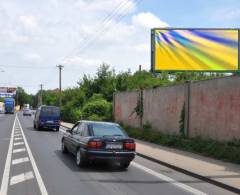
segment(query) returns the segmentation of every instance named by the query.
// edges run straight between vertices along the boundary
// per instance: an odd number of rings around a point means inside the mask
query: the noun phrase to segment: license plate
[[[54,123],[54,121],[47,121],[47,123]]]
[[[106,145],[106,149],[122,149],[123,147],[122,143],[107,143]]]

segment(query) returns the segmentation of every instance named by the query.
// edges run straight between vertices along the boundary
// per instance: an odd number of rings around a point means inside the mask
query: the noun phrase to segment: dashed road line
[[[14,141],[21,140],[23,140],[22,136],[21,138],[14,138]]]
[[[25,158],[21,158],[12,160],[12,165],[15,165],[26,162],[29,162],[29,158],[27,157],[23,157]]]
[[[13,140],[14,130],[16,122],[16,115],[15,117],[12,129],[11,137],[9,145],[9,147],[6,160],[5,165],[4,171],[2,179],[1,187],[0,192],[1,195],[6,195],[7,193],[9,177],[11,164],[12,152],[13,144]]]
[[[12,153],[16,153],[25,152],[27,150],[24,148],[20,148],[18,149],[14,149]]]
[[[18,183],[29,180],[34,178],[33,172],[31,171],[24,173],[11,177],[10,181],[10,185],[18,184]]]
[[[21,129],[22,134],[25,144],[26,148],[28,152],[29,158],[31,162],[35,176],[40,189],[42,195],[48,195],[48,193],[45,186],[39,171],[34,158],[31,151],[27,141],[25,135],[21,126],[21,124],[17,116],[16,117],[19,125],[20,131]]]
[[[17,142],[13,144],[15,146],[24,145],[24,142]]]
[[[11,136],[9,144],[8,152],[6,160],[5,165],[0,191],[0,195],[7,195],[9,186],[10,186],[29,180],[36,178],[40,191],[42,195],[48,195],[48,193],[42,179],[31,151],[25,136],[19,120],[17,115],[16,114],[14,121],[14,123],[12,129]],[[19,175],[15,175],[11,177],[10,176],[11,165],[14,166],[23,163],[30,162],[33,170],[33,171],[26,172],[24,173],[20,173]],[[26,156],[22,158],[13,159],[13,154],[20,153],[22,152],[27,152],[28,156],[29,157]],[[20,148],[16,147],[20,146]]]

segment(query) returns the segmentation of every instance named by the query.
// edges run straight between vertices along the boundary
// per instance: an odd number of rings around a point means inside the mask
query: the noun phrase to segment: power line
[[[54,70],[55,68],[56,67],[46,66],[41,66],[43,67],[39,66],[0,66],[1,67],[3,67],[13,69],[32,69],[30,70],[39,69]],[[81,70],[80,68],[76,68],[68,67],[66,65],[66,71],[76,71]],[[4,72],[6,72],[5,70]]]
[[[88,42],[86,42],[86,44],[81,47],[80,46],[79,52],[80,52],[84,51],[88,46],[89,48],[89,44],[90,46],[92,42],[94,45],[94,41],[98,39],[98,37],[99,37],[107,30],[108,26],[107,27],[108,22],[112,21],[110,19],[103,28],[99,31],[94,34],[96,34],[93,38],[88,40]],[[116,22],[115,25],[112,26],[114,26],[120,22],[126,15],[118,15],[116,19],[115,17]],[[136,0],[136,2],[135,0],[136,6],[140,0]],[[125,2],[124,6],[126,6],[128,3],[129,2]],[[129,8],[127,7],[129,6],[125,7],[125,8]]]
[[[10,68],[17,69],[54,69],[54,67],[46,66],[21,66],[23,65],[19,66],[15,65],[14,66],[10,65],[1,65],[0,67]]]
[[[106,25],[115,17],[113,16],[118,16],[114,19],[117,21],[118,21],[114,26],[123,19],[124,16],[127,16],[123,14],[120,14],[120,11],[124,12],[125,11],[123,10],[129,7],[128,1],[123,1],[123,2],[119,4],[120,5],[116,7],[111,14],[108,14],[111,16],[107,16],[103,22],[104,23],[100,26],[103,27],[95,33],[96,35],[92,38],[88,39],[86,43],[78,49],[77,53],[78,53],[84,50],[94,41],[101,35],[106,31],[108,26]],[[139,4],[141,0],[136,0],[135,3],[137,5]],[[63,58],[65,59],[68,57]],[[125,6],[128,5],[127,7]],[[121,8],[125,8],[123,9]]]
[[[118,14],[118,12],[121,8],[121,7],[125,5],[127,1],[123,0],[125,1],[123,1],[116,6],[111,13],[106,16],[103,20],[96,25],[96,26],[103,27],[110,21],[111,21],[113,17],[117,14]],[[89,36],[86,35],[80,43],[80,44],[85,42],[86,40],[88,43],[89,39],[88,40]],[[66,57],[65,58],[64,56],[63,61],[66,60],[67,57],[70,57],[68,56]],[[78,48],[74,49],[77,50],[78,50]],[[97,33],[99,31],[98,29]]]

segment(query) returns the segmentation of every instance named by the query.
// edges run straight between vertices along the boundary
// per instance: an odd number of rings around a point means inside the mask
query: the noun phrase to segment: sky
[[[64,65],[62,76],[62,84],[63,88],[74,87],[84,74],[94,75],[100,64],[107,63],[118,72],[130,69],[133,73],[141,65],[145,70],[150,70],[150,29],[160,27],[182,27],[186,28],[203,27],[208,27],[239,28],[240,24],[240,0],[185,0],[185,1],[173,0],[72,0],[0,0],[0,86],[6,86],[13,87],[20,86],[24,88],[26,92],[33,94],[37,92],[42,84],[44,89],[54,89],[58,87],[58,70],[56,65],[60,64]]]

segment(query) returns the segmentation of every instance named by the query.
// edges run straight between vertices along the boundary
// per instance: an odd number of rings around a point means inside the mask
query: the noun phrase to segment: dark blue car
[[[34,128],[38,129],[36,130],[40,130],[43,128],[56,129],[54,130],[59,131],[60,123],[60,111],[59,107],[53,106],[40,106],[37,110],[34,119]]]

